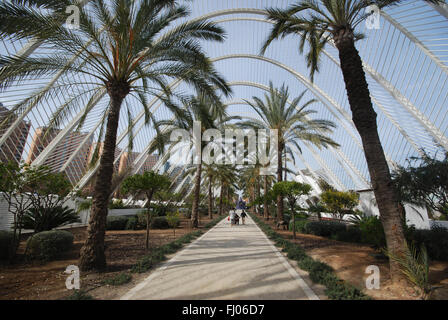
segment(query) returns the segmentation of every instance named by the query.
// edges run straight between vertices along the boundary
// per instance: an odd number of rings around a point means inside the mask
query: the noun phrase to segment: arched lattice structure
[[[282,0],[238,0],[197,0],[187,4],[191,6],[191,19],[206,17],[220,23],[227,32],[227,41],[221,44],[204,44],[204,49],[234,89],[233,97],[228,102],[230,113],[251,117],[257,116],[241,100],[264,94],[270,79],[276,87],[284,83],[289,87],[292,98],[307,88],[306,99],[316,98],[318,102],[313,106],[318,112],[317,117],[335,121],[338,126],[332,138],[342,145],[340,149],[319,150],[306,145],[296,169],[306,168],[310,171],[323,173],[331,182],[343,189],[369,189],[369,176],[359,136],[353,124],[340,69],[337,50],[330,44],[324,53],[321,63],[321,73],[316,75],[314,83],[310,82],[304,58],[299,54],[297,38],[288,37],[271,45],[263,57],[258,54],[272,24],[265,19],[265,7],[286,7],[292,1]],[[448,119],[447,115],[448,79],[448,11],[446,6],[435,6],[420,0],[410,0],[381,13],[380,30],[360,27],[367,37],[357,44],[363,63],[374,107],[378,114],[379,133],[390,166],[404,164],[407,158],[421,154],[423,149],[432,155],[441,149],[448,150]],[[89,168],[87,164],[92,149],[99,140],[100,119],[107,100],[102,92],[79,132],[75,130],[83,113],[84,105],[79,105],[67,122],[44,139],[42,132],[51,114],[62,101],[49,98],[46,105],[31,105],[17,116],[0,134],[0,158],[9,159],[28,162],[34,165],[46,164],[56,171],[65,172],[73,185],[81,188],[87,185],[98,167]],[[127,101],[133,117],[133,124],[130,129],[124,116],[120,119],[115,163],[118,170],[125,166],[132,166],[133,173],[150,168],[163,168],[171,173],[176,167],[166,156],[158,157],[146,154],[156,132],[144,123],[143,111],[133,105],[132,98]],[[81,79],[67,79],[57,75],[51,78],[43,78],[13,87],[0,94],[0,102],[7,108],[29,93],[54,84],[67,85]],[[11,43],[1,41],[0,53],[29,55],[45,53],[50,49],[33,42]],[[167,108],[155,98],[147,105],[157,119],[171,118]],[[127,130],[132,130],[135,136],[133,152],[128,152]],[[179,90],[189,90],[185,84],[175,80],[170,87]],[[0,115],[7,113],[7,109],[2,108]]]

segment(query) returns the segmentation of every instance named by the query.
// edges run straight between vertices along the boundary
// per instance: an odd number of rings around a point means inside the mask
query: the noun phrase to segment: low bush
[[[127,221],[125,229],[128,230],[142,230],[146,228],[146,222],[142,223],[137,216],[132,216],[127,219]]]
[[[347,226],[345,230],[342,230],[337,233],[332,235],[331,238],[335,240],[347,242],[352,242],[357,243],[361,242],[362,237],[362,233],[358,226]]]
[[[295,226],[296,232],[305,233],[305,227],[309,222],[308,220],[302,219],[296,219],[295,224]],[[293,221],[291,220],[289,224],[289,231],[292,231],[293,229]]]
[[[73,242],[73,234],[67,231],[61,230],[53,230],[51,231],[46,231],[38,233],[29,238],[27,242],[27,256],[32,259],[44,260],[47,261],[52,260],[59,257],[63,253],[71,249]]]
[[[0,260],[4,260],[8,258],[9,257],[9,253],[10,247],[13,241],[13,232],[0,230]]]
[[[104,280],[103,282],[106,284],[116,286],[122,285],[128,283],[132,280],[132,275],[128,273],[124,272],[123,272]]]
[[[74,290],[73,294],[69,295],[71,296],[66,297],[66,300],[93,300],[93,297],[85,292],[86,291],[80,290]]]
[[[125,230],[128,222],[129,218],[128,216],[109,216],[108,218],[107,216],[106,229],[107,230]]]
[[[319,236],[327,237],[331,237],[332,235],[340,233],[345,231],[347,226],[343,223],[331,221],[317,221],[315,222],[310,222],[306,224],[305,229],[306,233],[307,233]]]
[[[156,217],[151,220],[150,228],[153,229],[169,229],[170,227],[170,226],[165,216],[160,216],[162,217]]]
[[[448,261],[448,230],[444,228],[440,227],[434,227],[429,230],[417,230],[413,229],[412,231],[408,233],[408,241],[414,243],[416,247],[420,248],[423,244],[426,248],[427,252],[430,259],[435,260],[444,261]]]
[[[361,231],[361,242],[367,244],[371,245],[378,249],[384,248],[386,245],[386,240],[383,227],[381,222],[379,218],[375,216],[368,216],[361,218],[357,225]]]

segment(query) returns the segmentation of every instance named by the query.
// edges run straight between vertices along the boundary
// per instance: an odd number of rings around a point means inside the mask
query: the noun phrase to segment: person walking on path
[[[229,217],[231,224],[232,227],[236,222],[236,215],[235,208],[231,208],[231,210],[229,212]]]
[[[245,219],[247,215],[244,210],[243,210],[241,214],[242,223],[244,226],[245,222]]]

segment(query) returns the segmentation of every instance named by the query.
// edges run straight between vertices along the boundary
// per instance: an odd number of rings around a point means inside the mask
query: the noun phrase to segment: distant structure
[[[76,132],[72,132],[65,137],[54,149],[51,155],[44,161],[43,165],[49,166],[54,171],[60,171],[64,165],[69,159],[73,152],[79,147],[80,143],[84,140],[88,133]],[[91,136],[88,142],[84,144],[80,150],[66,167],[64,172],[66,173],[67,177],[72,183],[76,183],[83,175],[86,170],[93,140]],[[39,155],[61,131],[61,129],[49,129],[46,127],[38,127],[35,131],[26,163],[31,164]]]
[[[18,163],[21,161],[23,152],[24,150],[30,129],[31,123],[26,121],[22,120],[14,130],[8,138],[0,148],[0,161],[4,162],[13,161]],[[0,105],[0,124],[2,124],[0,131],[0,136],[4,134],[7,129],[17,118],[17,116],[11,114],[11,111],[5,107],[1,102]],[[4,123],[2,122],[7,121]]]

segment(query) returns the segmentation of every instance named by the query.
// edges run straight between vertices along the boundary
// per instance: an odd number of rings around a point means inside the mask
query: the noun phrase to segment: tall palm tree
[[[33,0],[18,1],[13,0],[0,3],[0,16],[2,20],[0,35],[15,40],[31,38],[54,50],[43,56],[13,56],[0,58],[0,90],[4,90],[14,82],[19,83],[26,79],[62,74],[64,79],[81,79],[85,76],[88,80],[69,84],[56,82],[50,87],[39,91],[17,104],[12,111],[19,113],[31,103],[45,103],[48,96],[58,96],[65,100],[51,118],[49,128],[57,126],[67,119],[82,101],[87,101],[84,115],[79,125],[80,129],[87,115],[98,100],[106,99],[109,103],[104,110],[104,122],[100,132],[104,133],[103,148],[95,186],[87,239],[81,250],[80,265],[82,270],[105,268],[104,240],[108,198],[110,191],[117,132],[121,110],[130,95],[137,99],[146,114],[145,122],[149,123],[152,117],[147,105],[148,97],[158,97],[176,114],[176,107],[168,100],[172,93],[167,81],[177,78],[205,92],[216,100],[215,86],[227,95],[230,90],[201,48],[200,40],[224,41],[224,33],[221,28],[206,20],[194,20],[176,24],[189,15],[188,9],[174,0],[93,0],[79,9],[79,26],[75,28],[65,28],[62,23],[66,17],[58,11],[46,13],[45,1]],[[13,31],[2,22],[13,21],[18,18],[25,27]],[[77,5],[78,1],[63,1],[63,3]],[[128,108],[128,120],[131,124],[131,113]]]
[[[317,112],[307,108],[316,101],[312,99],[302,103],[306,90],[297,97],[292,100],[290,105],[288,105],[289,93],[288,88],[283,85],[278,89],[274,88],[271,81],[270,86],[269,93],[264,95],[264,101],[257,97],[253,97],[253,102],[245,100],[247,104],[252,107],[261,119],[246,120],[240,124],[244,127],[251,127],[257,129],[274,129],[278,130],[277,162],[277,182],[282,181],[283,164],[282,157],[283,151],[287,148],[293,146],[301,153],[300,141],[307,141],[320,148],[332,146],[336,147],[340,146],[328,136],[336,126],[333,122],[321,119],[310,119],[308,116]],[[283,200],[280,194],[277,198],[277,219],[283,220]]]
[[[178,129],[184,129],[189,133],[190,143],[190,151],[195,152],[193,142],[195,137],[193,130],[196,123],[200,125],[201,136],[207,129],[222,129],[226,127],[231,120],[237,120],[241,118],[237,116],[229,116],[226,111],[227,107],[219,101],[212,100],[206,95],[200,92],[197,96],[193,96],[183,100],[184,106],[183,112],[179,112],[177,118],[170,120],[164,120],[157,122],[156,129],[158,133],[158,139],[162,141],[166,144],[178,145],[181,140],[172,142],[170,139],[173,132]],[[186,170],[186,174],[195,174],[194,182],[193,197],[191,221],[194,228],[198,227],[199,209],[199,200],[201,184],[202,166],[202,159],[198,159],[198,163],[192,167]],[[205,142],[201,141],[201,151],[205,146]],[[162,126],[168,129],[162,131]],[[217,142],[220,147],[221,145],[219,142]]]
[[[224,199],[228,193],[227,194],[228,187],[234,183],[236,178],[236,166],[234,165],[223,164],[215,165],[217,169],[216,174],[216,179],[219,183],[220,193],[219,198],[218,211],[221,216],[226,209],[223,207],[225,206]],[[225,201],[227,205],[229,199],[227,198]]]
[[[361,137],[374,192],[377,201],[381,219],[385,231],[388,249],[394,254],[399,254],[405,250],[404,245],[405,241],[397,198],[391,179],[390,172],[378,134],[376,119],[376,114],[373,108],[365,75],[359,53],[354,43],[365,36],[355,29],[372,13],[366,13],[366,8],[372,5],[377,5],[381,9],[401,3],[400,0],[326,0],[319,1],[310,0],[301,0],[286,9],[268,9],[268,18],[275,23],[262,49],[263,53],[274,39],[279,39],[291,34],[300,35],[300,49],[302,53],[307,42],[309,50],[306,55],[307,64],[310,69],[311,80],[319,69],[319,59],[323,49],[328,42],[333,41],[339,52],[339,58],[354,123]],[[398,264],[390,259],[390,270],[394,281],[402,279]],[[446,3],[444,0],[425,0],[434,4]]]

